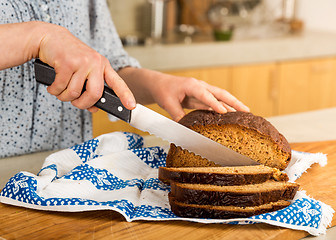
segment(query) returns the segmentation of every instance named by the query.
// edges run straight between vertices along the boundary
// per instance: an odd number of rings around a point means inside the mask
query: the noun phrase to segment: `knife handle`
[[[124,107],[120,100],[112,89],[106,86],[104,86],[103,94],[101,98],[96,102],[94,106],[98,107],[100,109],[128,123],[130,122],[131,118],[131,111]],[[50,86],[54,82],[56,74],[54,68],[44,63],[40,59],[36,59],[34,63],[36,81],[45,85]],[[82,92],[84,93],[86,84],[84,84]]]

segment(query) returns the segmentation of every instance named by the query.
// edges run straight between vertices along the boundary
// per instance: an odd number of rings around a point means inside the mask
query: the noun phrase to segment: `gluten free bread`
[[[263,165],[283,170],[287,167],[291,157],[291,149],[289,144],[285,137],[279,133],[275,127],[264,118],[245,112],[229,112],[225,114],[220,114],[213,111],[205,110],[195,110],[182,118],[179,122],[183,125],[242,154],[247,156]],[[218,166],[214,163],[206,159],[185,150],[171,143],[167,157],[166,164],[167,167],[199,167]]]

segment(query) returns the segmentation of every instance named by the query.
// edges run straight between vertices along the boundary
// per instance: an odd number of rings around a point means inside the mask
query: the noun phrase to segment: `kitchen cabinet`
[[[250,107],[251,112],[265,117],[269,116],[276,115],[277,111],[276,102],[277,104],[277,87],[276,64],[265,64],[247,65],[235,66],[219,67],[189,70],[173,71],[167,73],[180,76],[191,76],[201,80],[203,80],[210,84],[214,85],[227,90],[243,102]]]
[[[254,114],[266,117],[327,108],[336,106],[336,58],[324,58],[320,59],[302,60],[247,65],[229,66],[220,67],[168,72],[176,75],[187,76],[192,76],[227,90],[247,105]]]
[[[229,67],[219,67],[205,68],[188,70],[170,71],[166,71],[166,74],[167,73],[178,76],[193,77],[197,79],[202,80],[208,83],[222,88],[227,89],[231,86],[230,79],[230,71]]]
[[[262,64],[258,65],[254,65],[231,67],[231,88],[228,89],[231,93],[250,108],[250,111],[257,115],[266,117],[276,115],[277,111],[276,103],[277,97],[277,77],[275,73],[276,69],[276,64]]]
[[[294,113],[332,107],[336,106],[336,58],[324,58],[320,59],[303,60],[256,64],[231,66],[225,66],[165,71],[167,73],[179,76],[184,76],[193,77],[204,81],[227,90],[248,106],[249,106],[252,113],[265,117]],[[109,121],[106,113],[100,111],[97,113],[93,114],[93,132],[94,136],[113,131],[130,131],[142,134],[144,133],[131,127],[127,124],[121,121],[113,122]],[[155,104],[148,107],[168,117],[168,113],[163,110]]]
[[[295,61],[279,63],[278,69],[279,79],[279,89],[278,104],[279,109],[278,114],[287,114],[331,107],[336,106],[336,58],[328,58],[326,59],[311,60],[299,61]]]

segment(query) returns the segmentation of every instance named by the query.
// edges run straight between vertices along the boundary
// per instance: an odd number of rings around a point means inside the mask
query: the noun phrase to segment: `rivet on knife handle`
[[[101,98],[95,103],[95,106],[111,114],[124,121],[129,123],[131,118],[131,111],[124,107],[119,99],[112,89],[106,86],[104,86],[103,94]],[[54,82],[56,74],[54,68],[44,63],[40,59],[36,59],[34,63],[36,81],[45,85],[50,86]],[[85,91],[85,85],[84,83],[83,91]]]

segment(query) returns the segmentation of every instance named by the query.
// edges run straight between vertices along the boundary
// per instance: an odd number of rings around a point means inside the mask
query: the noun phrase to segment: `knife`
[[[140,130],[154,135],[183,148],[200,156],[223,166],[233,166],[256,165],[259,163],[216,142],[170,119],[140,104],[136,104],[135,109],[131,110],[126,109],[112,89],[104,85],[103,95],[97,102],[95,106],[107,112],[128,123],[132,126]],[[37,58],[34,63],[36,81],[49,86],[54,82],[56,73],[53,68]],[[85,85],[84,83],[83,91],[85,91]]]

